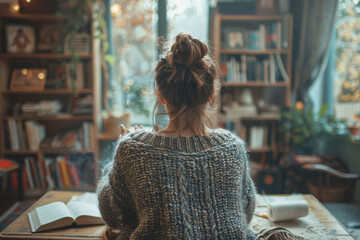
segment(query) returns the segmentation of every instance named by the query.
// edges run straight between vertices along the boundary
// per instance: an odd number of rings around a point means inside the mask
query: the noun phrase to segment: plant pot
[[[353,127],[349,126],[348,128],[351,134],[354,136],[358,135],[359,133],[360,128],[356,127]]]

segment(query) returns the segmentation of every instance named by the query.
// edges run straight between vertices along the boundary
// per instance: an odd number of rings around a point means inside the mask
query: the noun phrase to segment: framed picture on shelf
[[[224,30],[224,38],[225,42],[224,47],[230,49],[246,49],[247,47],[248,42],[247,29],[243,28],[227,28],[225,29]]]
[[[278,14],[278,0],[257,0],[256,3],[256,14],[261,15],[274,15]]]
[[[60,41],[61,37],[60,35],[61,31],[60,27],[57,25],[41,25],[38,29],[38,33],[37,47],[38,51],[51,51],[55,50],[55,48]]]
[[[34,30],[31,26],[21,25],[6,25],[7,52],[12,53],[30,53],[34,52],[35,48],[35,34]]]
[[[44,88],[47,75],[47,69],[29,68],[30,69],[25,68],[23,69],[14,69],[12,73],[12,76],[10,86],[10,90],[26,90],[30,91],[43,90]]]
[[[70,53],[75,52],[81,54],[85,54],[89,53],[90,49],[90,39],[89,34],[85,33],[77,33],[79,34],[70,35],[66,36],[65,41],[64,48],[64,52],[66,53]]]

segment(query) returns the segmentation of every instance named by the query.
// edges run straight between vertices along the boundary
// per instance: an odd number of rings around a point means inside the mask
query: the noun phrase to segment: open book
[[[32,233],[33,232],[39,232],[58,228],[70,226],[85,225],[91,225],[104,224],[99,210],[96,204],[94,204],[94,201],[86,201],[86,199],[90,200],[94,198],[92,193],[87,193],[77,198],[73,198],[66,204],[63,202],[59,201],[51,203],[38,207],[28,214],[28,217]]]

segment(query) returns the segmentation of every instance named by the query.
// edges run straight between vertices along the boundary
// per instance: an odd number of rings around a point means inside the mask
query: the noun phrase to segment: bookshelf
[[[87,27],[82,31],[89,35],[89,52],[78,54],[79,58],[75,80],[76,89],[74,89],[69,78],[69,65],[72,55],[68,53],[56,53],[52,50],[40,50],[39,46],[41,27],[49,25],[60,27],[64,19],[53,14],[17,14],[0,13],[0,144],[0,157],[15,160],[24,167],[23,175],[26,195],[41,195],[49,189],[94,190],[97,176],[98,155],[97,132],[98,118],[96,102],[98,98],[96,69],[94,65],[94,49],[97,49],[93,40],[93,26],[91,18]],[[34,30],[35,48],[29,52],[9,52],[8,45],[9,38],[8,26],[28,26]],[[24,69],[28,72],[35,68],[46,69],[44,88],[40,89],[30,90],[25,86],[19,90],[11,87],[14,80],[15,69]]]
[[[279,138],[277,131],[279,125],[281,109],[290,105],[290,98],[292,73],[292,36],[293,16],[289,14],[283,15],[229,15],[220,13],[216,8],[213,13],[212,31],[213,53],[220,67],[222,80],[220,97],[221,109],[220,126],[236,132],[240,136],[247,141],[249,154],[258,155],[262,158],[270,154],[276,155],[278,151],[276,144]]]

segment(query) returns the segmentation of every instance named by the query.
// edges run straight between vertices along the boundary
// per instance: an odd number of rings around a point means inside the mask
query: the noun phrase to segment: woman
[[[99,207],[104,220],[111,229],[106,235],[115,239],[255,239],[255,235],[247,228],[254,212],[255,198],[254,184],[250,178],[244,142],[233,134],[223,129],[211,129],[207,126],[211,121],[207,114],[210,103],[213,99],[218,83],[214,64],[208,55],[208,48],[205,43],[186,34],[182,33],[176,36],[176,41],[157,64],[156,73],[157,96],[166,109],[170,119],[168,126],[157,132],[141,130],[126,134],[121,139],[114,160],[106,167],[98,186]]]

